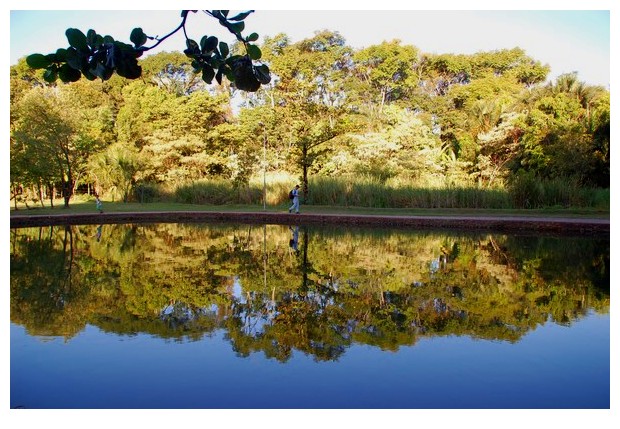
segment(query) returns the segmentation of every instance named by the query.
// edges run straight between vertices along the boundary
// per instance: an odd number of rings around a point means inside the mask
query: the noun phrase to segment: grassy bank
[[[609,211],[591,208],[559,208],[533,209],[461,209],[439,208],[407,208],[403,209],[309,205],[302,205],[301,208],[304,213],[328,214],[412,216],[526,216],[539,217],[590,218],[609,219]],[[263,204],[225,204],[221,205],[201,204],[187,204],[167,202],[140,203],[132,202],[128,203],[107,201],[103,200],[104,213],[160,212],[189,212],[196,211],[219,212],[263,212]],[[19,204],[17,211],[12,207],[10,212],[12,216],[47,215],[65,215],[87,213],[97,213],[94,200],[86,197],[77,197],[66,210],[62,205],[62,200],[57,201],[54,208],[37,206],[32,206],[28,209]],[[276,205],[267,205],[264,210],[268,212],[286,212],[288,206],[284,203]]]
[[[302,196],[303,211],[310,213],[387,214],[400,215],[484,215],[609,216],[610,204],[610,189],[583,188],[558,181],[535,181],[528,179],[516,182],[509,189],[492,189],[472,187],[420,188],[407,185],[383,183],[369,179],[352,182],[339,178],[313,178],[310,183],[308,195]],[[157,185],[140,186],[133,195],[133,201],[126,203],[111,201],[104,196],[104,210],[111,212],[154,211],[263,211],[263,181],[251,181],[249,185],[235,188],[230,181],[218,180],[203,180],[170,189]],[[63,200],[57,200],[53,209],[49,205],[49,201],[44,202],[45,208],[39,203],[30,202],[28,210],[24,204],[18,204],[18,210],[11,204],[11,214],[85,213],[95,210],[94,197],[82,195],[73,197],[70,209],[63,209]],[[295,182],[289,178],[271,178],[266,183],[265,211],[285,211],[289,205],[288,190]]]

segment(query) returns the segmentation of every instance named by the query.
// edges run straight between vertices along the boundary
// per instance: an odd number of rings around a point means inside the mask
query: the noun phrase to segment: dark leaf
[[[219,69],[225,62],[218,58],[214,57],[209,58],[208,63],[210,65],[215,69]]]
[[[59,62],[66,62],[66,58],[67,50],[62,48],[61,48],[56,51],[56,60]]]
[[[96,79],[97,77],[88,70],[86,70],[82,72],[85,78],[91,81]]]
[[[43,75],[44,80],[49,83],[52,83],[56,81],[57,77],[57,66],[53,65],[46,69],[46,70]]]
[[[238,55],[234,55],[230,57],[228,57],[224,62],[232,67],[234,67],[234,63],[235,64],[241,59],[246,57],[244,56]]]
[[[137,51],[133,46],[119,41],[115,41],[114,44],[116,46],[120,49],[134,56],[136,55]]]
[[[102,77],[103,80],[107,80],[113,75],[114,71],[113,69],[105,68],[104,67],[104,71]]]
[[[45,68],[50,67],[51,63],[48,58],[44,55],[40,54],[31,54],[33,55],[29,55],[26,59],[27,64],[32,68],[37,69]]]
[[[197,60],[193,60],[191,63],[191,65],[193,69],[194,72],[197,73],[201,70],[203,66],[201,62]]]
[[[201,48],[202,54],[206,54],[210,53],[217,47],[218,43],[218,38],[214,36],[204,36],[201,41]]]
[[[221,68],[220,68],[217,73],[215,77],[217,82],[221,85],[223,72]]]
[[[251,60],[246,56],[236,59],[232,65],[232,69],[230,73],[224,72],[229,80],[235,83],[235,86],[240,90],[253,92],[260,88],[260,83],[255,77]]]
[[[116,49],[114,53],[114,56],[116,64],[116,70],[119,75],[128,79],[135,79],[141,76],[142,70],[136,59],[135,51],[128,45],[117,42],[115,45]]]
[[[67,38],[70,45],[71,46],[79,50],[88,50],[88,45],[86,36],[78,29],[72,28],[68,28],[65,33]]]
[[[202,80],[210,84],[212,81],[215,75],[215,71],[214,70],[211,66],[207,65],[206,64],[203,68],[202,73]]]
[[[95,76],[98,77],[103,80],[108,80],[113,74],[113,69],[105,67],[102,63],[97,64],[97,65],[95,69],[90,68],[89,73],[90,73]]]
[[[254,66],[253,71],[254,69],[254,74],[258,81],[262,84],[268,84],[271,80],[271,78],[268,66],[264,65],[259,65],[261,66]]]
[[[141,76],[141,67],[135,62],[121,62],[117,68],[117,72],[119,75],[128,79],[135,79]]]
[[[252,13],[254,12],[254,10],[250,10],[250,11],[240,13],[234,16],[235,17],[228,18],[229,21],[241,21],[243,20]]]
[[[231,23],[227,23],[226,27],[229,28],[230,31],[236,34],[239,34],[244,30],[245,26],[244,22],[240,21],[242,22]]]
[[[58,75],[61,80],[66,83],[69,82],[74,82],[78,81],[81,77],[80,71],[75,69],[71,67],[67,64],[63,64],[58,71]]]
[[[200,49],[196,41],[195,41],[191,39],[187,39],[186,41],[187,49],[194,54],[200,54]]]
[[[220,42],[219,45],[219,50],[222,57],[222,58],[226,58],[229,54],[229,49],[228,44],[224,42]]]
[[[229,10],[222,10],[220,11],[224,17],[227,17],[229,12]]]
[[[236,77],[232,69],[229,68],[224,66],[223,71],[224,74],[230,82],[235,82],[235,77]]]
[[[87,42],[91,47],[95,47],[97,44],[97,34],[93,29],[89,29],[87,33]]]
[[[136,46],[134,47],[139,47],[143,46],[146,42],[147,41],[147,37],[144,33],[142,29],[138,27],[133,29],[130,35],[130,38],[131,42]]]
[[[260,59],[262,55],[262,53],[259,47],[255,45],[251,44],[248,44],[246,48],[248,54],[251,59],[256,60]]]
[[[66,54],[65,56],[67,64],[68,64],[73,68],[79,71],[82,67],[83,61],[82,55],[74,48],[72,47],[66,50]]]
[[[247,42],[252,42],[258,40],[259,36],[258,34],[254,32],[255,33],[251,33],[246,39]]]
[[[114,69],[117,65],[117,60],[119,55],[117,53],[117,49],[115,44],[111,44],[108,48],[106,52],[106,56],[105,65],[106,67]]]
[[[100,63],[98,63],[95,68],[91,68],[89,69],[89,73],[93,74],[93,75],[102,79],[105,73],[105,69],[106,69],[104,65]]]
[[[107,44],[114,43],[114,39],[111,36],[107,35],[103,37],[103,43]]]

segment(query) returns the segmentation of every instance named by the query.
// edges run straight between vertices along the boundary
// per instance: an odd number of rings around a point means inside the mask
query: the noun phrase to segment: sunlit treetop
[[[66,49],[62,48],[53,53],[45,55],[37,53],[27,56],[26,61],[29,66],[36,69],[46,69],[43,76],[46,81],[51,83],[59,79],[64,82],[76,82],[83,76],[91,81],[97,78],[107,80],[115,73],[127,79],[135,79],[141,76],[142,69],[137,60],[143,53],[156,47],[178,31],[182,30],[186,40],[185,55],[190,58],[195,72],[202,73],[202,79],[210,84],[214,77],[220,85],[224,76],[240,90],[254,92],[263,84],[269,83],[271,79],[269,68],[264,64],[253,64],[262,57],[261,49],[253,43],[260,37],[257,33],[252,33],[245,37],[241,36],[245,26],[244,19],[254,11],[247,11],[228,18],[228,10],[201,11],[208,16],[218,20],[219,24],[227,28],[245,48],[246,55],[234,54],[226,42],[219,41],[217,37],[204,35],[199,43],[188,37],[186,30],[186,22],[190,13],[197,13],[197,10],[183,10],[181,14],[181,23],[173,30],[161,38],[146,35],[140,27],[134,28],[130,36],[131,44],[118,41],[109,35],[103,36],[91,29],[85,34],[77,28],[68,28],[65,33],[70,46]],[[155,42],[150,46],[145,45],[150,41]]]

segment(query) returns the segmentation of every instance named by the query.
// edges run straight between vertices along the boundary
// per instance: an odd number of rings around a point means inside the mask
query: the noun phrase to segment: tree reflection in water
[[[316,360],[337,360],[352,343],[365,344],[388,350],[415,344],[420,337],[456,335],[515,342],[527,332],[548,320],[566,325],[590,311],[609,312],[609,236],[585,237],[563,237],[394,230],[351,230],[279,226],[242,226],[179,224],[148,225],[97,225],[11,229],[11,322],[25,326],[31,335],[57,335],[69,340],[89,324],[120,335],[148,333],[177,341],[196,341],[223,328],[234,350],[242,357],[258,352],[285,362],[295,350],[311,355]]]

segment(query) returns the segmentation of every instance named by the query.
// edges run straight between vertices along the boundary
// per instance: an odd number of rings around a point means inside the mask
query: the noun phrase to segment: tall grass
[[[510,198],[504,190],[460,187],[436,188],[424,188],[408,185],[390,185],[371,178],[362,179],[352,183],[338,178],[313,178],[309,183],[310,191],[308,200],[309,204],[385,208],[511,208]]]
[[[203,204],[216,205],[239,204],[257,204],[262,203],[263,191],[254,185],[234,187],[231,181],[221,180],[202,180],[180,186],[175,190],[175,198],[176,202],[188,204]]]
[[[264,179],[262,175],[251,178],[249,184],[253,187],[259,188],[262,196],[264,182],[266,185],[266,201],[267,205],[274,206],[282,204],[285,202],[288,203],[288,193],[294,186],[294,185],[299,183],[295,177],[286,173],[278,172],[269,172]]]
[[[302,195],[303,204],[344,207],[394,208],[502,209],[533,209],[558,207],[567,208],[594,208],[609,211],[610,201],[609,189],[584,188],[572,181],[552,180],[542,181],[529,176],[521,176],[504,189],[491,189],[472,186],[426,187],[401,182],[386,182],[370,177],[358,177],[354,179],[315,176],[310,179],[308,195]],[[266,204],[270,206],[289,205],[288,192],[298,181],[290,175],[268,175],[263,183],[263,177],[252,179],[248,185],[236,187],[229,180],[202,180],[182,185],[170,190],[148,188],[149,201],[166,201],[190,204],[224,205],[241,204],[259,205],[263,203],[263,185],[266,192]]]
[[[514,179],[509,186],[508,191],[512,199],[513,208],[521,208],[570,207],[584,207],[608,210],[610,206],[610,189],[581,187],[575,180],[563,180],[559,179],[543,180],[538,179],[531,175],[523,174]]]

